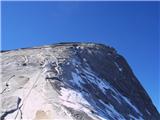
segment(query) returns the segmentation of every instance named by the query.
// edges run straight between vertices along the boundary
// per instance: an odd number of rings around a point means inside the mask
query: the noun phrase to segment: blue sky
[[[119,53],[123,55],[127,60],[132,69],[139,80],[152,99],[153,102],[160,112],[160,89],[159,62],[159,42],[160,24],[158,23],[160,11],[160,5],[156,2],[2,2],[2,46],[1,46],[3,50],[13,49],[43,45],[47,44],[51,44],[59,42],[73,41],[86,42],[92,42],[103,43],[107,45],[110,45],[117,49]]]

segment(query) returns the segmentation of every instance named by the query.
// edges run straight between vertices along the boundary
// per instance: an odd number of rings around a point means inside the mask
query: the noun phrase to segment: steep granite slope
[[[156,120],[160,119],[159,114],[148,95],[138,81],[124,58],[120,55],[113,48],[101,44],[87,43],[62,43],[58,44],[45,46],[32,48],[1,52],[1,92],[0,96],[1,98],[1,114],[0,112],[1,119],[28,119],[37,120],[41,119],[64,120],[144,120]]]

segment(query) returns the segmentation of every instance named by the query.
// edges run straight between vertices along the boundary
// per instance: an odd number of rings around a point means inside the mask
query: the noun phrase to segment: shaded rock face
[[[62,120],[144,120],[156,120],[160,119],[159,114],[148,95],[138,81],[124,58],[120,55],[113,48],[101,44],[87,43],[61,43],[63,44],[58,44],[39,47],[2,52],[1,55],[1,89],[1,119],[30,119],[37,120],[41,119]]]

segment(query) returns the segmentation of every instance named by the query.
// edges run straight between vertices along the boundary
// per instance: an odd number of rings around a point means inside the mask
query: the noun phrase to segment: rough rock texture
[[[88,43],[62,43],[60,44],[50,45],[46,46],[1,52],[1,89],[0,93],[1,101],[1,114],[0,112],[1,119],[30,119],[37,120],[41,119],[64,120],[137,120],[156,120],[160,119],[160,116],[148,95],[136,78],[125,59],[120,55],[111,47],[100,44]]]

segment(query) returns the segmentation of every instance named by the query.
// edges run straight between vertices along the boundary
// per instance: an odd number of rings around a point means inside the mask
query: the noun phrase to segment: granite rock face
[[[1,52],[1,95],[0,93],[1,101],[1,111],[0,115],[1,119],[30,119],[37,120],[41,119],[60,120],[159,120],[160,116],[148,95],[134,75],[131,69],[124,58],[116,52],[114,48],[100,44],[90,43],[60,43],[62,44],[49,45],[38,47],[23,49]]]

